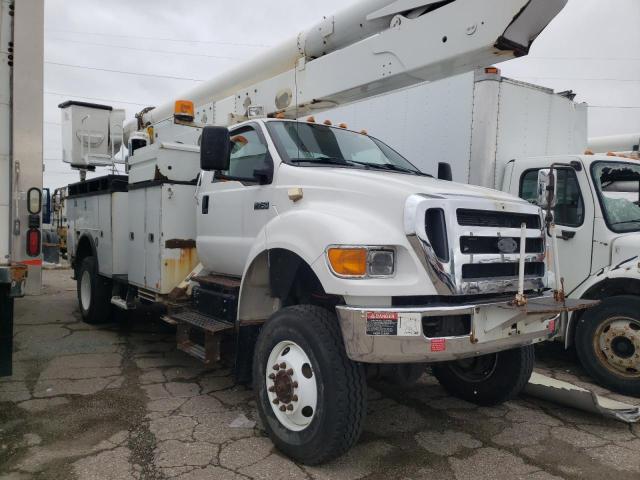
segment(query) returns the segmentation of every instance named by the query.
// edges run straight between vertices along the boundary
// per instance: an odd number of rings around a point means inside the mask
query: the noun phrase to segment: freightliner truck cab
[[[572,313],[564,330],[564,341],[566,346],[574,345],[582,365],[599,382],[621,392],[637,395],[640,391],[640,163],[636,160],[608,155],[563,155],[554,157],[539,157],[516,159],[506,164],[503,190],[535,203],[537,198],[537,173],[553,166],[556,173],[556,204],[553,213],[556,229],[556,240],[565,290],[570,299],[597,299],[602,302],[593,309]]]

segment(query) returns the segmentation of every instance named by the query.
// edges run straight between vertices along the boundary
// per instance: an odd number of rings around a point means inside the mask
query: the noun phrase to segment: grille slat
[[[472,264],[466,264],[462,266],[462,277],[464,280],[490,278],[512,278],[518,276],[519,263],[511,262],[513,263],[494,263]],[[527,262],[525,265],[525,276],[533,276],[540,277],[544,275],[544,262]]]
[[[463,254],[488,254],[519,253],[520,247],[520,238],[514,237],[500,237],[460,236],[460,249]],[[543,238],[526,238],[526,253],[543,253]],[[512,239],[515,243],[516,248],[511,252],[499,250],[499,242],[503,239]]]
[[[522,223],[525,223],[527,228],[534,229],[539,229],[541,225],[539,215],[505,212],[499,212],[488,210],[464,209],[457,209],[456,211],[458,224],[462,226],[496,227],[499,228],[520,228]]]

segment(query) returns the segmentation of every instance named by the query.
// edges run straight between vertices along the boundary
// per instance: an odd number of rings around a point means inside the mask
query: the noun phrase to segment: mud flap
[[[523,392],[527,395],[565,406],[604,416],[628,423],[637,423],[640,419],[640,407],[606,398],[596,394],[592,391],[579,387],[570,383],[554,379],[534,372]]]

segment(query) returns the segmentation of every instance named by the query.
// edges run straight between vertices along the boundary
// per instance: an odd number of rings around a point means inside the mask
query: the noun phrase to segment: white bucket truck
[[[87,322],[109,321],[111,305],[130,310],[142,302],[162,305],[164,319],[176,325],[178,346],[209,364],[230,361],[240,382],[252,379],[259,414],[270,437],[281,451],[304,463],[321,463],[348,450],[360,435],[366,410],[365,364],[432,364],[435,375],[449,392],[479,404],[493,404],[514,397],[528,381],[533,365],[533,344],[555,335],[560,314],[585,305],[555,299],[547,290],[543,222],[539,207],[499,191],[438,181],[424,174],[391,148],[363,132],[296,119],[302,115],[428,79],[434,79],[527,52],[530,43],[563,6],[565,1],[489,0],[458,0],[447,2],[376,0],[355,4],[246,65],[232,70],[163,106],[142,111],[124,129],[129,152],[126,176],[107,176],[70,185],[67,206],[70,223],[68,246],[75,272],[81,314]],[[114,111],[104,106],[68,102],[62,105],[65,157],[77,168],[87,168],[117,147],[122,138],[111,134]],[[477,237],[501,239],[515,249],[465,253],[465,245]]]
[[[631,157],[637,154],[640,135],[624,135],[593,139],[588,143],[591,150],[601,154],[583,154],[588,147],[587,128],[587,104],[573,102],[573,92],[561,92],[503,77],[497,68],[490,67],[429,84],[424,84],[333,110],[330,115],[360,127],[391,144],[423,171],[450,171],[454,180],[501,190],[537,203],[538,173],[555,169],[556,205],[553,212],[556,234],[555,243],[548,234],[546,242],[556,244],[564,290],[568,298],[602,301],[596,308],[572,313],[558,335],[568,347],[574,345],[581,363],[589,374],[601,384],[619,392],[640,395],[640,213],[638,186],[640,182],[640,163]],[[499,250],[498,244],[479,237],[463,247],[464,252],[472,253],[481,248]],[[605,155],[609,150],[624,151],[626,155]],[[400,105],[410,105],[405,111],[394,108]]]

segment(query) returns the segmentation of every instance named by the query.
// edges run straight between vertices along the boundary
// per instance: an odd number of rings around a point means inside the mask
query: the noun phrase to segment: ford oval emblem
[[[518,248],[518,244],[513,238],[507,237],[506,238],[502,238],[498,241],[497,245],[498,249],[501,253],[514,253]]]

